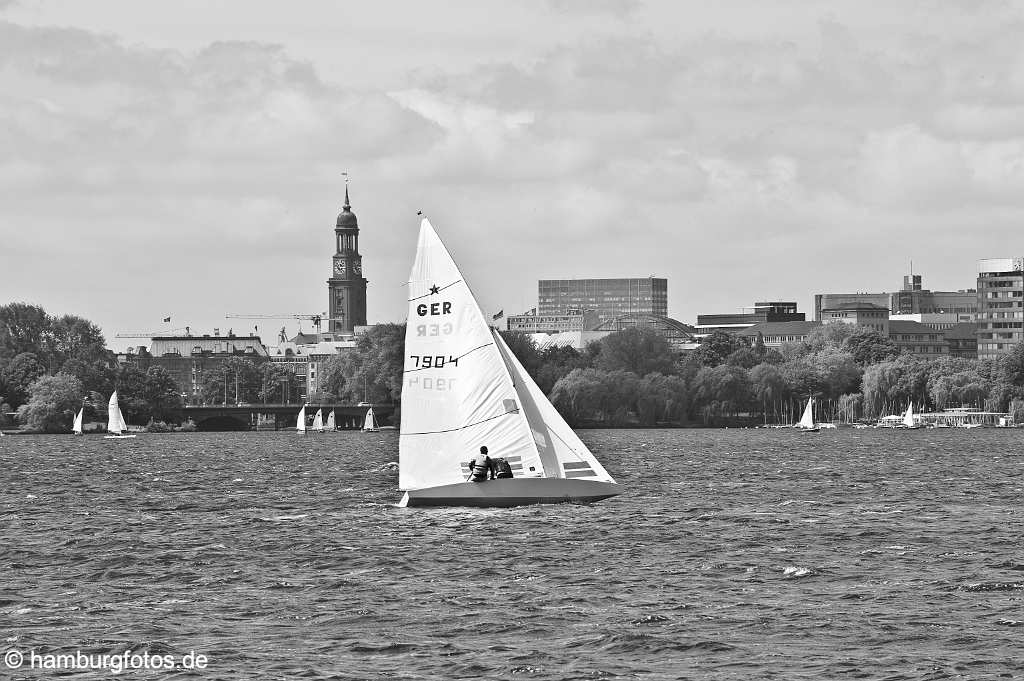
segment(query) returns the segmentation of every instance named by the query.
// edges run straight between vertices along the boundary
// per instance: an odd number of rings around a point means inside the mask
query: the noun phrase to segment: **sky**
[[[143,342],[116,334],[183,329],[242,333],[257,324],[267,343],[281,326],[297,332],[298,321],[224,319],[227,314],[312,314],[326,311],[335,223],[348,173],[351,205],[358,218],[370,323],[405,321],[407,280],[422,210],[446,242],[486,312],[520,313],[536,305],[538,278],[667,277],[669,316],[693,325],[698,314],[737,312],[762,300],[794,300],[812,317],[814,293],[897,290],[911,267],[933,291],[974,288],[978,259],[1024,255],[1024,3],[991,0],[811,1],[480,0],[340,2],[240,0],[0,0],[0,303],[23,301],[93,320],[116,350]]]

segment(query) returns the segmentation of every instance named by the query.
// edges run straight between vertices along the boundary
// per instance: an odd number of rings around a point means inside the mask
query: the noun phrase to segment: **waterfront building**
[[[942,330],[949,349],[949,355],[953,357],[972,359],[978,358],[978,342],[977,338],[978,324],[965,322],[957,324],[950,328]]]
[[[348,187],[346,179],[345,199],[342,211],[337,218],[335,229],[335,242],[336,250],[332,260],[332,277],[327,280],[329,297],[327,330],[334,334],[350,335],[354,334],[355,327],[367,325],[366,293],[367,281],[363,276],[361,257],[359,250],[359,232],[358,221],[350,206]]]
[[[980,259],[978,268],[977,291],[978,309],[977,350],[979,358],[995,358],[1009,353],[1024,340],[1024,258]]]
[[[821,322],[813,321],[784,321],[782,322],[762,322],[738,331],[736,335],[747,340],[753,346],[759,334],[761,334],[765,347],[778,348],[787,343],[798,343],[805,342],[808,336],[813,330],[822,326]]]
[[[623,315],[636,314],[650,314],[667,317],[667,278],[646,278],[539,280],[537,316],[581,314],[587,311],[595,311],[601,323]]]
[[[876,331],[883,335],[889,335],[890,329],[890,312],[888,308],[870,303],[854,303],[849,305],[830,308],[825,308],[820,311],[820,322],[823,324],[842,323],[866,327]]]
[[[770,322],[805,322],[805,314],[797,312],[797,302],[759,302],[745,312],[730,314],[710,314],[698,315],[696,329],[698,334],[702,337],[717,331],[724,331],[730,333],[737,333],[758,324],[762,324]]]
[[[592,330],[602,322],[596,310],[570,310],[564,313],[554,314],[538,314],[536,307],[526,313],[519,315],[511,315],[506,318],[506,330],[530,334],[556,334],[566,332],[580,332]]]
[[[140,347],[130,360],[143,372],[154,366],[163,368],[175,382],[187,404],[196,404],[205,374],[217,368],[228,359],[238,357],[249,359],[258,365],[268,360],[268,352],[257,335],[237,336],[230,331],[222,337],[216,329],[213,335],[194,336],[189,334],[179,335],[152,336],[149,347]]]
[[[946,340],[944,332],[913,321],[889,321],[889,337],[897,346],[901,353],[911,354],[924,357],[942,357],[950,354],[950,348]]]

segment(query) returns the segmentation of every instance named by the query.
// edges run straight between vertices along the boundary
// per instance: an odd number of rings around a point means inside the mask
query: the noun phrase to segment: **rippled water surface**
[[[560,505],[503,509],[398,509],[397,475],[383,466],[397,458],[397,435],[342,432],[301,437],[291,433],[152,434],[121,441],[63,436],[0,438],[0,648],[61,652],[183,654],[194,649],[210,658],[203,678],[469,679],[856,678],[917,679],[1021,677],[1024,673],[1024,553],[1021,504],[1024,499],[1024,430],[914,431],[843,430],[814,434],[755,430],[584,431],[580,434],[626,490],[622,496],[589,506]],[[176,679],[196,672],[147,671],[132,676]]]

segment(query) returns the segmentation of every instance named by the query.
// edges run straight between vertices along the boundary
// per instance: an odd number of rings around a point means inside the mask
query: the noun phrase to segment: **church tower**
[[[353,334],[355,326],[363,326],[367,324],[366,291],[367,281],[362,275],[361,257],[358,248],[358,237],[359,231],[357,219],[350,206],[348,190],[348,181],[346,176],[345,200],[342,211],[338,216],[335,229],[336,237],[336,251],[333,257],[333,275],[328,281],[329,297],[329,319],[327,330],[334,333]]]

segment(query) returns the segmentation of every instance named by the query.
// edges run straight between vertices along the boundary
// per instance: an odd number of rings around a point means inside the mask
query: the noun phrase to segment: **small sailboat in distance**
[[[115,390],[112,394],[108,402],[108,424],[107,429],[110,434],[105,436],[105,439],[126,439],[135,438],[136,434],[124,434],[127,430],[127,425],[119,406],[117,391]]]
[[[813,414],[813,397],[809,397],[800,421],[796,424],[796,428],[804,432],[819,432],[820,428],[815,424]]]
[[[80,408],[75,417],[72,430],[75,435],[83,435],[83,417],[84,407]]]
[[[298,433],[305,434],[307,428],[306,421],[306,406],[304,403],[297,416],[296,425],[296,430]]]
[[[364,422],[362,429],[363,432],[378,432],[379,428],[376,422],[373,410],[371,405],[368,409],[365,415]]]
[[[399,449],[399,488],[405,493],[398,506],[512,506],[541,503],[593,502],[620,494],[620,487],[546,398],[495,329],[488,324],[465,279],[428,220],[422,220],[417,250],[408,285],[409,310],[406,336]],[[503,459],[512,476],[481,482],[468,482],[468,463],[484,445],[492,457]]]
[[[328,416],[325,424],[324,429],[328,431],[336,431],[336,421],[335,410],[332,409]]]
[[[312,426],[312,430],[316,432],[324,432],[322,409],[318,409],[314,417]]]
[[[919,429],[921,426],[917,424],[914,415],[912,401],[908,405],[908,407],[903,417],[902,423],[905,429]]]

